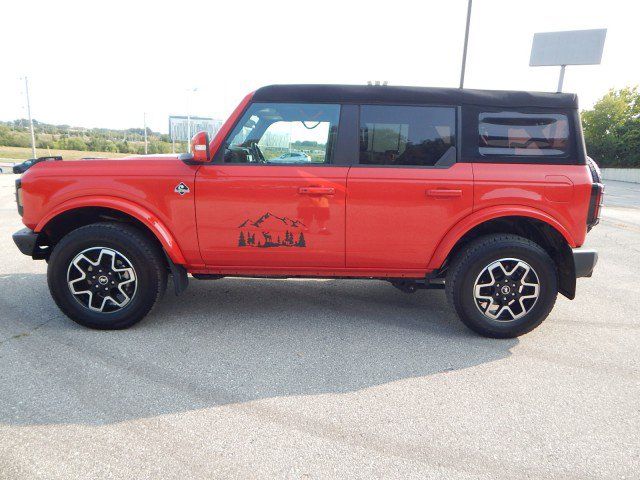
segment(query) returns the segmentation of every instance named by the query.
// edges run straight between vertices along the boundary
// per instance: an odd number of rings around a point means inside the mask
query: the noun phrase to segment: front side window
[[[272,164],[276,165],[299,164],[318,164],[331,163],[340,113],[340,105],[330,104],[262,103],[254,103],[247,110],[225,142],[222,161],[228,163]]]
[[[455,144],[455,108],[445,107],[386,106],[362,105],[360,112],[360,164],[408,166],[434,166]]]
[[[524,156],[528,157],[543,156],[566,156],[568,152],[569,127],[567,116],[563,114],[556,114],[522,113],[512,112],[479,113],[479,154],[485,156]]]

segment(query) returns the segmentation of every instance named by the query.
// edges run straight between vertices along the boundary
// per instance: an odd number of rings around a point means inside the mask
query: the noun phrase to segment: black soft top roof
[[[309,102],[332,103],[378,103],[444,105],[470,105],[504,107],[549,107],[578,109],[577,94],[495,90],[395,86],[347,85],[299,85],[273,85],[262,87],[255,92],[253,100],[261,102]]]

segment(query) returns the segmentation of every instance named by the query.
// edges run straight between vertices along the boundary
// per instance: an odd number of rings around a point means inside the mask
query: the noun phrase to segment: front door
[[[346,257],[346,268],[382,269],[392,276],[395,270],[407,270],[424,271],[438,243],[450,228],[462,218],[471,213],[473,204],[473,179],[471,163],[456,163],[456,107],[441,107],[362,105],[360,109],[360,143],[359,162],[350,169],[347,182],[348,194],[347,206]]]
[[[201,255],[207,267],[244,267],[269,267],[272,273],[293,271],[302,267],[344,268],[345,202],[347,167],[335,165],[335,148],[340,112],[339,105],[282,103],[253,103],[248,109],[220,148],[213,163],[199,168],[196,179],[196,214]]]

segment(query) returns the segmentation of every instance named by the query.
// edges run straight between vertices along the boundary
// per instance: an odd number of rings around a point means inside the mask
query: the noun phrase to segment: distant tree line
[[[34,120],[34,130],[36,138],[36,149],[53,149],[140,154],[144,154],[144,129],[134,128],[123,130],[118,130],[99,128],[90,129],[73,127],[66,125],[53,125],[39,122]],[[0,122],[0,146],[30,147],[31,141],[28,120],[20,119],[9,122]],[[148,148],[148,154],[169,153],[173,150],[168,134],[160,134],[147,128]],[[176,150],[181,151],[184,145],[176,145]]]
[[[627,87],[617,90],[610,90],[590,109],[582,112],[582,119],[586,144],[588,153],[601,167],[633,167],[640,168],[640,93],[637,87]],[[98,128],[91,129],[42,123],[34,120],[34,128],[36,136],[36,148],[41,149],[53,149],[144,154],[144,130],[140,128],[121,130]],[[0,122],[0,146],[29,147],[31,142],[28,121],[23,118],[9,122]],[[172,152],[172,147],[169,136],[147,129],[148,149],[149,154]],[[300,149],[324,148],[324,145],[313,141],[294,142],[292,147]],[[182,151],[184,145],[176,145],[177,151]]]
[[[582,120],[586,145],[588,154],[602,167],[640,168],[640,94],[637,87],[627,87],[617,90],[611,90],[600,99],[591,109],[582,112]]]

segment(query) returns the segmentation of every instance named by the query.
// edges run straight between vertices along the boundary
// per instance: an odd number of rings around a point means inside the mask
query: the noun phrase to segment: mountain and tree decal
[[[306,226],[299,220],[276,216],[268,211],[256,220],[247,219],[238,226],[240,230],[238,241],[238,247],[254,247],[259,248],[282,247],[295,247],[302,248],[306,247],[306,242],[302,228]]]

